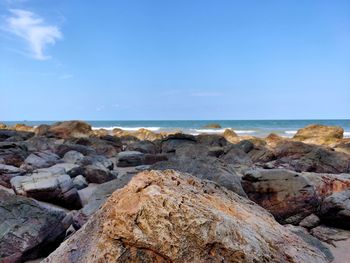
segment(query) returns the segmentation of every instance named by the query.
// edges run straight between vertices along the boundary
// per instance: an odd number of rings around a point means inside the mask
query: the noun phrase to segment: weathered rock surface
[[[171,171],[162,172],[153,171],[141,173],[133,178],[127,187],[115,192],[102,208],[74,235],[66,241],[43,262],[176,262],[296,262],[322,263],[328,261],[320,250],[306,243],[299,237],[278,224],[267,212],[255,204],[231,192],[212,183],[199,180],[193,177]]]
[[[335,126],[315,125],[310,125],[306,127],[301,129],[294,135],[293,140],[300,141],[306,143],[322,145],[330,145],[339,142],[343,137],[344,129],[340,127]]]
[[[2,159],[4,164],[20,167],[20,166],[24,161],[29,154],[26,147],[22,144],[13,142],[0,142],[0,159]]]
[[[30,176],[18,176],[11,179],[11,184],[16,194],[34,198],[41,201],[45,201],[54,203],[65,207],[71,209],[78,209],[82,207],[80,199],[77,190],[74,186],[72,180],[69,175],[60,173],[55,174],[48,172],[38,172],[40,173],[35,173]]]
[[[167,156],[163,154],[145,154],[141,152],[135,151],[123,151],[125,152],[120,152],[117,157],[118,163],[117,161],[117,166],[120,167],[131,167],[143,165],[151,165],[157,162],[164,161],[168,160]]]
[[[279,222],[297,224],[307,216],[313,213],[317,213],[322,199],[336,192],[341,191],[350,187],[350,174],[332,175],[334,174],[299,173],[284,169],[256,169],[247,171],[243,177],[242,183],[244,190],[251,199],[272,213]]]
[[[38,152],[32,153],[24,160],[24,164],[21,167],[29,171],[40,168],[46,168],[52,166],[57,163],[58,163],[59,159],[59,156],[49,151],[44,151],[46,152]]]
[[[223,134],[224,137],[228,142],[233,143],[237,143],[239,141],[238,136],[232,129],[225,129],[224,133]]]
[[[12,166],[8,165],[0,164],[0,185],[10,188],[11,188],[11,184],[10,181],[13,177],[18,176],[25,174],[25,171],[19,168]]]
[[[322,220],[329,225],[337,226],[343,228],[350,229],[350,186],[347,191],[338,192],[331,195],[324,199],[321,205],[321,209],[320,214]]]
[[[71,138],[75,138],[88,137],[92,132],[91,126],[88,124],[84,122],[80,121],[65,121],[63,122],[58,122],[50,126],[40,127],[36,128],[36,134],[40,136],[54,137],[58,138],[62,138],[66,139]]]
[[[41,206],[33,200],[21,196],[11,195],[0,189],[0,262],[19,262],[47,255],[63,240],[65,232],[67,226],[62,223],[65,216],[64,212],[56,210],[49,210]]]
[[[190,173],[192,175],[201,179],[209,180],[217,183],[217,184],[235,192],[240,195],[245,196],[246,195],[242,188],[241,183],[241,179],[237,173],[232,165],[224,163],[220,160],[213,158],[208,157],[206,158],[190,159],[184,158],[180,158],[174,159],[169,161],[159,162],[150,167],[151,169],[158,170],[162,170],[173,169],[182,172]]]
[[[296,142],[284,140],[277,144],[274,153],[277,159],[274,163],[274,167],[283,167],[294,170],[300,172],[305,171],[305,172],[328,173],[346,173],[350,171],[350,156],[346,154],[340,152],[336,152],[328,148],[320,147],[307,144],[300,142]]]

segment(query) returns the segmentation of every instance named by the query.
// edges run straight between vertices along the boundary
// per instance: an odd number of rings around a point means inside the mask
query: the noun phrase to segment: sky
[[[74,0],[0,0],[0,120],[64,120],[71,119],[94,120],[143,120],[248,119],[350,119],[350,0],[309,0],[303,1],[281,0],[122,0],[96,1]]]

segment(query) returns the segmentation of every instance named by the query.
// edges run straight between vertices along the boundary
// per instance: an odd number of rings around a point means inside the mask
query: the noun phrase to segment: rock
[[[41,201],[45,201],[60,205],[69,209],[78,209],[82,207],[80,199],[77,190],[74,186],[71,178],[66,174],[54,174],[47,172],[39,172],[41,173],[36,173],[29,176],[18,176],[11,179],[11,184],[16,194],[34,198]]]
[[[340,127],[336,126],[330,126],[320,125],[314,124],[316,125],[310,125],[304,128],[298,130],[298,132],[294,135],[293,140],[300,141],[307,143],[321,145],[330,145],[339,142],[343,137],[344,129]]]
[[[11,184],[10,181],[13,177],[22,175],[26,172],[25,171],[19,168],[13,166],[2,164],[0,164],[0,185],[7,187],[7,188],[11,188]]]
[[[82,166],[93,165],[99,167],[105,168],[109,170],[113,170],[114,166],[114,164],[111,160],[106,158],[106,157],[99,155],[92,155],[90,156],[85,156],[82,160],[78,162],[78,165]]]
[[[0,159],[2,159],[4,164],[10,165],[18,167],[22,164],[29,154],[26,147],[22,144],[13,142],[0,142]]]
[[[203,144],[207,146],[214,147],[223,147],[227,145],[228,143],[224,136],[216,134],[200,134],[196,136],[197,142],[199,144]]]
[[[65,216],[64,212],[56,210],[49,210],[40,206],[40,205],[31,199],[15,195],[11,195],[0,189],[0,262],[21,262],[47,255],[56,248],[57,245],[64,239],[65,227],[62,222]]]
[[[347,140],[344,140],[340,143],[335,146],[334,148],[336,151],[344,153],[350,155],[350,141],[349,139],[345,139]]]
[[[58,139],[52,138],[48,138],[41,136],[35,136],[25,141],[24,143],[29,151],[32,152],[38,152],[49,151],[54,152],[56,151],[56,147],[64,141]]]
[[[350,157],[346,154],[334,151],[328,148],[310,145],[301,142],[285,141],[281,141],[277,146],[274,152],[276,159],[276,166],[283,166],[289,169],[292,169],[299,172],[304,171],[308,172],[325,173],[346,173],[350,171]]]
[[[295,234],[302,238],[305,242],[314,247],[318,248],[325,256],[329,262],[333,262],[334,258],[335,260],[334,256],[328,246],[321,242],[321,241],[310,234],[308,232],[305,228],[291,225],[286,225],[285,227],[290,231]]]
[[[168,159],[165,155],[159,154],[144,154],[140,152],[134,151],[123,151],[125,152],[120,152],[117,157],[118,160],[117,165],[119,167],[133,167],[143,165],[151,165],[157,162],[164,161]]]
[[[30,126],[28,126],[25,124],[16,124],[14,127],[15,130],[18,131],[33,132],[34,130],[34,128]]]
[[[76,189],[79,190],[86,188],[88,185],[88,184],[86,180],[82,175],[80,175],[76,176],[73,180],[73,184]]]
[[[160,140],[163,138],[163,135],[159,133],[155,133],[149,130],[142,128],[137,131],[133,132],[125,131],[121,129],[117,128],[115,129],[113,129],[112,134],[117,137],[123,138],[129,140],[147,140],[151,141]]]
[[[66,143],[68,143],[87,146],[90,147],[96,151],[96,154],[105,156],[106,157],[114,157],[117,153],[121,151],[122,147],[122,145],[121,140],[111,136],[109,137],[105,137],[97,138],[93,137],[87,138],[77,138],[68,140]],[[108,138],[106,140],[102,139],[104,138]]]
[[[144,155],[142,152],[134,151],[123,151],[125,152],[120,152],[117,157],[118,159],[117,167],[126,167],[142,165],[142,159]]]
[[[318,226],[320,223],[320,218],[316,215],[315,214],[311,214],[303,219],[299,224],[299,225],[308,229],[314,228]]]
[[[279,143],[284,140],[286,139],[274,133],[270,133],[265,139],[265,141],[269,147],[275,148],[277,145]]]
[[[6,129],[7,127],[7,125],[3,123],[0,123],[0,129]]]
[[[109,135],[109,131],[105,129],[101,129],[103,128],[99,129],[94,129],[92,132],[94,136],[100,137]]]
[[[333,246],[336,246],[336,242],[344,240],[350,239],[350,232],[345,230],[335,228],[323,225],[320,225],[310,230],[310,233],[314,236],[320,240]]]
[[[323,222],[327,224],[332,226],[336,226],[347,229],[350,229],[350,190],[345,190],[347,191],[338,192],[331,195],[324,199],[321,205],[320,216]]]
[[[95,150],[92,148],[88,146],[81,145],[69,143],[65,143],[57,146],[55,153],[61,157],[64,157],[65,154],[70,151],[76,151],[84,155],[84,156],[89,155],[95,155],[97,154]]]
[[[37,135],[44,135],[48,137],[53,137],[67,139],[74,137],[72,138],[77,138],[88,137],[91,133],[92,135],[92,130],[90,125],[82,121],[66,121],[62,122],[58,122],[52,125],[46,130],[47,127],[37,129],[36,132]]]
[[[253,164],[252,160],[250,158],[246,152],[240,147],[237,145],[233,145],[228,152],[221,156],[220,159],[227,163],[235,165],[246,165],[248,166]]]
[[[223,134],[224,137],[228,142],[233,143],[237,143],[239,141],[238,136],[232,129],[225,129],[224,133]]]
[[[192,135],[184,134],[180,133],[176,133],[176,134],[169,135],[165,138],[162,141],[162,152],[165,153],[172,153],[176,151],[176,147],[177,148],[185,144],[195,144],[196,142],[196,137]]]
[[[81,210],[76,214],[74,218],[75,222],[75,226],[78,230],[82,225],[86,223],[87,219],[91,217],[100,207],[100,206],[104,204],[106,200],[115,190],[123,188],[130,181],[134,174],[127,174],[111,181],[97,185],[94,189],[91,195],[88,197],[87,202]]]
[[[246,196],[246,195],[242,188],[241,183],[241,179],[237,173],[232,165],[225,163],[218,159],[209,157],[203,158],[202,157],[197,159],[178,158],[168,161],[159,162],[151,166],[151,169],[158,170],[162,170],[173,169],[178,171],[183,172],[189,173],[197,178],[209,180],[214,182],[221,186],[226,187],[226,188],[239,194],[239,195]]]
[[[116,179],[117,175],[105,167],[101,165],[95,165],[97,164],[93,165],[88,165],[84,167],[84,170],[83,174],[88,182],[91,183],[96,183],[100,184],[103,183]]]
[[[19,141],[23,141],[28,139],[35,135],[31,132],[23,132],[11,130],[0,130],[0,141],[14,141],[12,142]]]
[[[136,151],[144,153],[153,154],[161,153],[160,152],[160,148],[158,144],[157,146],[155,142],[147,141],[138,141],[133,143],[132,144],[127,146],[127,150],[130,151]]]
[[[242,185],[249,198],[263,207],[273,214],[278,222],[284,223],[297,224],[307,216],[313,213],[317,213],[322,199],[332,194],[332,193],[341,191],[350,187],[350,174],[339,175],[327,174],[305,173],[299,173],[284,169],[257,169],[246,171],[242,179]]]
[[[84,157],[84,155],[79,152],[72,150],[73,151],[68,151],[63,157],[63,161],[66,161],[64,162],[75,164],[82,160]]]
[[[30,154],[24,161],[24,165],[21,167],[27,170],[32,170],[40,168],[46,168],[51,166],[55,164],[59,161],[59,156],[53,153],[48,151],[43,151],[45,152],[37,152]]]
[[[203,128],[208,129],[218,129],[222,128],[220,124],[214,123],[210,123],[212,124],[208,124],[204,126],[203,127]]]
[[[53,174],[67,174],[73,177],[77,176],[80,171],[81,171],[81,167],[79,165],[68,163],[59,163],[47,168],[42,168],[34,170],[34,173],[47,172]]]
[[[153,171],[141,173],[133,178],[127,187],[115,192],[100,210],[96,212],[83,228],[63,243],[57,250],[44,260],[44,262],[127,262],[274,262],[301,262],[316,263],[328,262],[320,250],[306,243],[299,237],[278,224],[267,212],[255,204],[231,192],[212,183],[201,181],[193,177],[171,171],[162,172]]]

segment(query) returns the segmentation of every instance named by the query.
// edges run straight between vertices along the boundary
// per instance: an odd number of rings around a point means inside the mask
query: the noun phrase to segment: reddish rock
[[[266,211],[255,204],[231,192],[212,183],[201,181],[193,177],[171,171],[160,172],[152,171],[138,174],[127,186],[115,192],[100,210],[96,212],[78,232],[67,240],[55,251],[44,262],[150,262],[269,262],[320,263],[328,261],[320,250],[308,244],[299,237],[277,223]]]

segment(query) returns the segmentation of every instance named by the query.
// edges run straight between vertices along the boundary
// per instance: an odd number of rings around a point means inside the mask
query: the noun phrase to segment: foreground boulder
[[[344,129],[340,127],[334,126],[330,126],[320,125],[314,124],[316,125],[310,125],[304,128],[298,130],[296,134],[294,135],[293,140],[300,141],[307,143],[321,145],[331,145],[336,143],[340,141],[343,137]]]
[[[64,219],[65,213],[58,210],[49,210],[40,206],[39,204],[32,200],[21,196],[11,195],[0,189],[0,262],[20,262],[46,255],[56,247],[64,238],[66,227],[62,220]]]
[[[332,175],[334,174],[299,173],[284,169],[259,169],[247,171],[243,177],[242,183],[243,187],[249,198],[257,203],[272,213],[279,222],[284,223],[298,224],[303,219],[313,213],[318,213],[319,208],[323,199],[337,192],[350,188],[350,174]]]
[[[320,263],[328,261],[320,250],[308,244],[276,222],[270,214],[252,202],[212,183],[205,181],[201,181],[191,176],[171,171],[160,172],[156,171],[139,173],[126,187],[115,192],[99,211],[74,235],[64,243],[43,262],[223,262],[297,262]]]
[[[14,177],[22,175],[25,173],[22,169],[12,166],[8,165],[0,164],[0,185],[4,186],[8,188],[11,188],[11,185],[10,180]]]

